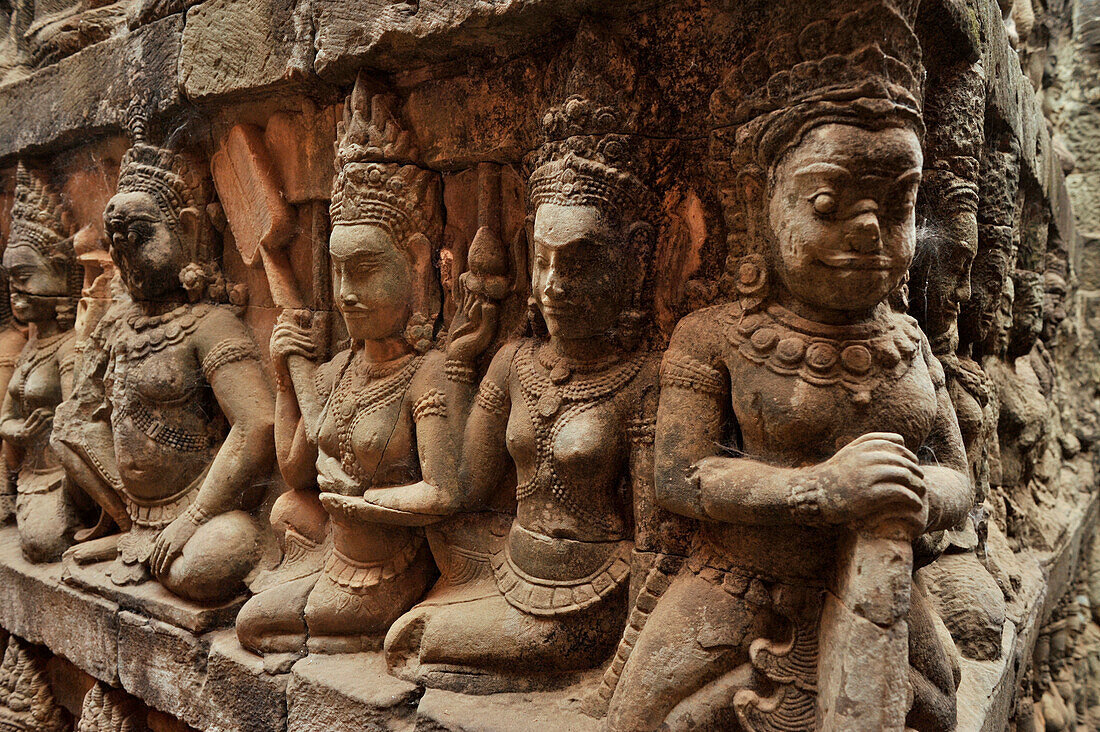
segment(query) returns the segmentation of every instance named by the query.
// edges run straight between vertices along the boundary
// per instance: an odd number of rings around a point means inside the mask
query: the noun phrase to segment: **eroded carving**
[[[21,165],[17,174],[16,202],[13,208],[10,238],[4,253],[4,266],[11,292],[11,307],[15,317],[31,326],[31,336],[16,362],[0,412],[0,436],[11,448],[9,453],[16,462],[16,518],[24,555],[32,562],[56,561],[70,545],[81,522],[77,506],[60,461],[49,443],[55,408],[71,394],[75,354],[75,331],[76,299],[81,275],[75,259],[68,213],[64,210],[58,193]]]
[[[104,212],[111,253],[129,297],[113,306],[93,332],[72,398],[59,409],[53,440],[71,478],[104,509],[99,534],[109,517],[124,531],[77,547],[72,555],[77,564],[113,558],[107,573],[116,586],[144,581],[151,576],[177,595],[200,602],[224,601],[240,593],[263,552],[259,529],[250,513],[262,500],[273,451],[273,402],[252,337],[226,301],[241,303],[242,292],[228,285],[213,260],[213,232],[207,217],[208,186],[199,169],[184,154],[145,142],[143,121],[135,123],[134,143],[122,161],[117,192]]]
[[[737,257],[730,262],[738,300],[695,312],[681,321],[664,358],[655,461],[658,500],[670,510],[703,520],[689,562],[657,603],[635,644],[611,702],[608,719],[612,729],[644,729],[691,724],[752,728],[950,729],[954,724],[954,686],[950,666],[933,628],[927,601],[911,581],[912,541],[926,531],[950,528],[964,519],[973,499],[962,441],[941,368],[913,319],[897,312],[888,300],[902,282],[916,246],[914,207],[920,175],[919,55],[906,18],[887,5],[811,23],[796,36],[780,35],[729,74],[713,99],[716,173],[724,178],[724,211]],[[890,43],[865,42],[856,28],[873,28]],[[849,653],[855,647],[874,648],[871,654]]]

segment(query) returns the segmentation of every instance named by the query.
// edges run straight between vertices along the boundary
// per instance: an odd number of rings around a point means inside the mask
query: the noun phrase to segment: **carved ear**
[[[410,257],[414,289],[413,312],[422,314],[429,322],[434,322],[440,311],[440,290],[432,262],[432,243],[423,233],[418,232],[411,235],[406,243]]]
[[[199,229],[201,218],[199,210],[194,207],[188,207],[181,210],[178,217],[179,225],[178,235],[188,241],[192,241],[198,243],[196,239]],[[197,257],[199,252],[190,252],[192,258]]]

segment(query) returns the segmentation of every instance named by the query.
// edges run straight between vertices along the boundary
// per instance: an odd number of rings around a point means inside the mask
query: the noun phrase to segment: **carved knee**
[[[253,569],[260,557],[261,551],[260,532],[254,520],[242,511],[233,511],[213,518],[197,530],[185,546],[181,554],[158,580],[177,595],[198,602],[211,602],[228,600],[245,590],[243,580]]]

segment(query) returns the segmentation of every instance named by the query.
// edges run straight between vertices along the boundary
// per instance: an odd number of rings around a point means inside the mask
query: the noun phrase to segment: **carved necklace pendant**
[[[552,368],[549,375],[551,381],[555,384],[562,384],[569,380],[572,375],[572,370],[563,358],[557,362]]]
[[[543,392],[539,398],[537,405],[537,411],[543,418],[548,419],[552,418],[561,408],[562,400],[561,395],[556,386],[550,384]]]

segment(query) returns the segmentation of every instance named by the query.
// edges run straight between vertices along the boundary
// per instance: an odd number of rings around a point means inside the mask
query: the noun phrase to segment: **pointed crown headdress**
[[[70,233],[71,227],[68,213],[63,204],[60,194],[45,182],[41,176],[32,174],[21,161],[17,166],[15,197],[11,214],[11,224],[8,246],[29,245],[47,258],[60,254],[73,257]]]
[[[143,192],[152,197],[168,225],[174,229],[178,228],[180,212],[186,208],[196,208],[203,216],[208,196],[203,177],[196,166],[183,155],[167,147],[160,147],[150,144],[146,139],[147,119],[140,102],[136,101],[129,110],[132,145],[122,158],[117,187],[117,193]]]
[[[635,64],[616,40],[585,24],[578,31],[569,61],[573,64],[565,78],[563,100],[546,111],[541,122],[544,141],[535,158],[535,169],[530,178],[530,202],[535,207],[544,203],[597,206],[610,210],[618,215],[647,217],[655,203],[655,196],[648,183],[652,173],[652,153],[639,134],[642,114],[639,104],[646,95],[635,93],[641,81]]]
[[[366,78],[361,75],[345,105],[343,120],[338,123],[335,164],[337,174],[334,181],[330,213],[333,225],[373,224],[386,229],[400,245],[410,234],[421,233],[434,243],[439,237],[439,179],[437,174],[417,165],[418,151],[410,131],[402,127],[394,111],[395,100],[392,96],[368,93]]]

